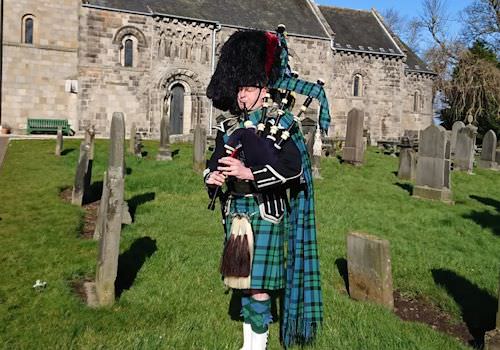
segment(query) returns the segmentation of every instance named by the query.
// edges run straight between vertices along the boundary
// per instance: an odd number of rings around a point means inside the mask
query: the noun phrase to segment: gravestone
[[[60,125],[57,130],[57,137],[56,142],[55,155],[57,156],[61,156],[61,153],[63,149],[63,135],[62,128]]]
[[[485,333],[485,350],[500,350],[500,279],[499,281],[498,300],[498,305],[496,317],[496,328],[493,330],[489,331]]]
[[[482,149],[479,162],[478,163],[479,168],[493,169],[497,169],[498,165],[497,152],[496,150],[497,140],[496,134],[491,129],[484,135],[483,140]]]
[[[450,203],[452,198],[450,175],[450,142],[446,131],[442,126],[431,125],[422,131],[420,136],[416,177],[416,185],[413,192],[413,197],[439,200]]]
[[[456,144],[458,132],[461,129],[465,127],[465,124],[461,121],[457,121],[452,125],[451,136],[451,145],[450,143],[451,151],[451,155],[453,155],[455,154]]]
[[[83,202],[83,198],[85,194],[88,189],[88,171],[90,151],[90,145],[89,145],[83,141],[80,146],[80,151],[79,158],[77,166],[72,194],[72,204],[75,204],[81,206]]]
[[[90,160],[93,160],[94,156],[95,140],[95,129],[94,125],[89,126],[91,127],[85,129],[85,143],[89,145],[90,146],[89,157]]]
[[[469,173],[472,173],[474,161],[475,149],[476,138],[477,132],[477,128],[471,124],[459,129],[456,138],[455,150],[454,163],[453,170],[458,170],[465,171]]]
[[[313,178],[319,179],[323,179],[320,173],[321,166],[322,146],[321,132],[319,128],[318,128],[315,133],[314,138],[314,142],[312,156],[312,172]]]
[[[315,134],[317,126],[317,122],[313,119],[309,117],[306,117],[301,123],[302,131],[305,139],[305,143],[310,157],[312,160],[313,154],[313,148],[315,140]]]
[[[193,170],[199,173],[203,172],[206,166],[206,155],[205,157],[207,140],[206,137],[206,131],[204,127],[199,123],[195,126],[194,133],[194,139],[193,162]]]
[[[138,155],[135,153],[136,135],[137,131],[136,128],[136,124],[134,123],[132,123],[131,129],[130,131],[129,148],[129,152],[130,154],[134,154]]]
[[[136,133],[135,138],[134,137],[135,142],[133,152],[136,157],[141,158],[142,158],[142,150],[144,146],[142,143],[142,139],[140,133]]]
[[[401,147],[399,155],[399,165],[397,177],[403,180],[408,180],[412,181],[416,179],[416,175],[417,155],[413,148],[409,147]]]
[[[160,145],[158,153],[156,159],[162,161],[167,161],[172,160],[172,157],[169,144],[169,122],[167,118],[167,115],[164,115],[161,120],[160,127]]]
[[[102,210],[105,214],[100,241],[96,277],[96,288],[97,300],[100,306],[113,305],[115,298],[115,282],[117,274],[119,251],[119,246],[121,231],[124,197],[124,173],[123,169],[124,163],[124,145],[125,127],[123,113],[114,113],[112,119],[110,136],[111,140],[105,184],[103,191],[107,193],[107,200],[102,199],[101,205],[106,207]]]
[[[345,144],[342,157],[345,162],[355,165],[360,165],[363,163],[364,153],[363,127],[364,119],[364,112],[355,108],[348,112],[347,126],[347,130]]]
[[[349,289],[350,297],[356,300],[376,302],[392,310],[394,307],[391,260],[389,246],[389,242],[371,235],[356,233],[350,233],[347,238],[347,258]]]

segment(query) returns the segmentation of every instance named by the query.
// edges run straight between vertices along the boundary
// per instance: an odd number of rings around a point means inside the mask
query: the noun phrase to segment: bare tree
[[[462,15],[462,19],[465,25],[462,32],[463,38],[468,41],[471,42],[479,40],[483,41],[499,55],[500,55],[500,0],[476,0],[465,9]]]

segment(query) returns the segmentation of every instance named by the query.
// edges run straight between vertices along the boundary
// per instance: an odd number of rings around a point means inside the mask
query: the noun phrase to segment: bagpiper
[[[209,206],[213,210],[216,199],[220,199],[225,237],[220,269],[225,286],[242,291],[243,341],[242,350],[266,350],[270,324],[272,320],[270,295],[282,291],[283,298],[281,314],[281,340],[285,348],[294,344],[305,345],[314,341],[323,319],[322,301],[314,207],[314,194],[310,160],[300,126],[302,115],[314,98],[319,101],[318,125],[325,134],[330,123],[329,107],[321,80],[315,83],[299,79],[290,69],[288,62],[288,50],[284,25],[280,25],[275,33],[253,30],[235,32],[222,47],[218,64],[207,89],[207,95],[216,108],[225,112],[218,119],[215,149],[204,173],[204,180],[212,200]],[[306,100],[296,116],[291,112],[294,94],[307,95]],[[228,190],[221,191],[224,184]]]

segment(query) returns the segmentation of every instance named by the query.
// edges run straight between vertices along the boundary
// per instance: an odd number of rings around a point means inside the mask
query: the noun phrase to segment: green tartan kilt
[[[226,241],[228,240],[231,230],[232,218],[234,214],[245,214],[249,217],[254,237],[254,253],[251,272],[251,289],[260,289],[275,290],[285,288],[285,271],[284,246],[286,227],[286,215],[280,223],[276,224],[266,221],[261,218],[257,201],[252,197],[238,197],[230,199],[229,208],[225,221],[226,229]]]

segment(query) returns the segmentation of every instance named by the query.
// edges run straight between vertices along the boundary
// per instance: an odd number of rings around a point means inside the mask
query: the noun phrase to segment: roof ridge
[[[356,9],[344,7],[339,6],[321,5],[317,5],[321,8],[325,8],[336,9],[352,11],[363,12],[370,13],[371,11],[372,10],[360,9]]]

